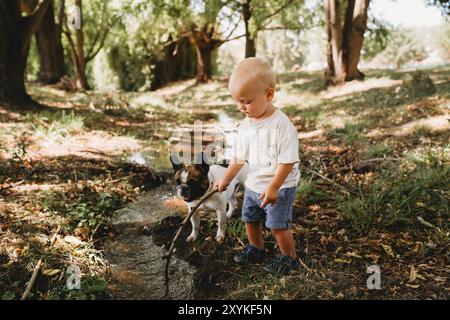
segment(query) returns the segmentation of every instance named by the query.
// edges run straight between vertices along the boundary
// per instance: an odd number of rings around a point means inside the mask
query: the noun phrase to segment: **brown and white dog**
[[[172,154],[170,159],[175,173],[175,178],[177,193],[187,204],[189,211],[194,207],[199,199],[207,192],[212,189],[215,183],[223,177],[227,168],[223,165],[209,165],[205,160],[204,154],[202,153],[197,155],[195,164],[183,164],[176,155]],[[218,219],[218,228],[216,236],[216,240],[219,242],[223,241],[225,237],[226,221],[231,217],[237,205],[236,194],[238,184],[243,186],[247,177],[248,166],[246,163],[244,166],[231,182],[226,191],[214,194],[200,206],[206,211],[215,211]],[[186,241],[195,241],[199,234],[200,218],[198,211],[191,217],[192,231]],[[227,203],[229,206],[227,211]]]

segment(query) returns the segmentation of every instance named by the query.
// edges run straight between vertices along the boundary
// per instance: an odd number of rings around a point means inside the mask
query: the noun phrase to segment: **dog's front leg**
[[[216,212],[218,220],[218,228],[216,236],[216,241],[220,243],[221,242],[225,239],[226,227],[226,222],[227,220],[226,215],[226,211],[222,209],[216,209]]]
[[[186,241],[188,242],[192,242],[196,240],[198,237],[199,233],[200,221],[200,217],[197,211],[196,213],[194,213],[190,220],[192,225],[192,230],[191,234],[187,237]],[[189,209],[192,210],[192,208]]]

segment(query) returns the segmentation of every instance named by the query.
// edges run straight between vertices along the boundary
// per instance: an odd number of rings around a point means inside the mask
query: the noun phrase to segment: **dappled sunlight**
[[[402,80],[393,80],[389,78],[369,78],[363,81],[351,81],[339,86],[331,87],[325,91],[323,91],[319,94],[326,99],[331,99],[340,97],[351,94],[360,93],[373,89],[380,88],[387,88],[397,86],[402,84]]]
[[[113,156],[117,156],[130,151],[139,149],[141,145],[136,139],[129,137],[125,137],[115,136],[109,133],[101,131],[92,131],[92,132],[71,136],[62,137],[60,136],[53,137],[50,135],[36,140],[27,148],[27,152],[30,157],[36,159],[47,157],[57,157],[73,155],[84,158],[103,159]]]
[[[423,129],[432,133],[441,132],[450,130],[450,116],[441,116],[437,117],[425,118],[411,121],[400,126],[378,129],[378,128],[371,131],[366,134],[367,137],[374,137],[387,136],[391,135],[400,137],[415,134],[419,130]]]

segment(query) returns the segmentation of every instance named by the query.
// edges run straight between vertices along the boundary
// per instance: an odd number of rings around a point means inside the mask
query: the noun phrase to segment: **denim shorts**
[[[257,222],[265,219],[265,226],[270,229],[290,229],[292,217],[292,206],[296,196],[297,187],[291,187],[287,188],[279,189],[277,201],[273,204],[269,204],[264,208],[259,208],[263,200],[258,198],[260,194],[253,191],[248,188],[245,188],[244,200],[242,210],[242,221],[247,222]]]

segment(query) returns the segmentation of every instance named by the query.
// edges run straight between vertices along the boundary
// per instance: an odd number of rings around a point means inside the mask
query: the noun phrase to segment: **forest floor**
[[[199,240],[192,244],[179,239],[177,257],[196,266],[195,286],[197,298],[252,299],[449,299],[450,211],[450,66],[414,71],[366,70],[366,80],[326,89],[321,73],[282,73],[275,103],[289,116],[299,132],[302,176],[294,209],[293,229],[302,266],[299,272],[283,277],[268,276],[259,266],[239,267],[231,259],[246,244],[245,229],[237,213],[227,226],[228,236],[222,245],[213,241],[217,222],[203,218]],[[103,249],[105,244],[117,238],[117,231],[112,223],[114,213],[158,186],[171,184],[168,156],[174,128],[188,126],[199,120],[212,124],[242,118],[227,92],[225,80],[218,79],[207,84],[195,86],[193,81],[181,81],[154,92],[132,93],[90,91],[83,93],[69,93],[54,87],[28,83],[28,90],[34,99],[50,107],[40,112],[24,112],[14,107],[0,106],[0,299],[19,299],[38,260],[43,258],[43,265],[28,299],[105,299],[118,297],[111,288],[111,265]],[[157,245],[167,245],[171,240],[182,217],[175,209],[168,216],[146,228]],[[68,290],[66,268],[73,264],[79,267],[83,277],[82,290]],[[376,264],[381,271],[381,290],[369,290],[366,285],[367,267]],[[276,243],[266,230],[267,249],[270,257],[277,253]],[[54,245],[49,246],[49,240],[60,226]]]

